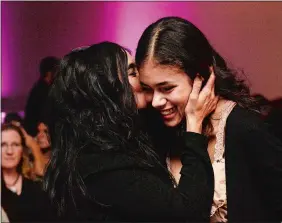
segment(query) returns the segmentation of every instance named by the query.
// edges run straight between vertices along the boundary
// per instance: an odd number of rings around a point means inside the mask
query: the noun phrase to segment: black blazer
[[[164,168],[148,168],[131,159],[128,155],[110,152],[111,153],[102,152],[98,154],[86,154],[81,156],[79,168],[91,199],[83,201],[78,211],[79,219],[86,221],[89,220],[93,221],[152,222],[157,221],[162,222],[209,221],[209,214],[213,196],[214,184],[212,167],[210,161],[207,151],[207,138],[202,135],[194,133],[185,133],[184,138],[186,147],[181,158],[183,165],[181,172],[182,175],[178,187],[174,188],[172,181],[170,176]]]
[[[282,143],[270,133],[270,126],[264,123],[259,117],[248,111],[236,105],[227,119],[225,144],[226,166],[227,198],[228,218],[230,222],[257,221],[265,222],[282,220]]]

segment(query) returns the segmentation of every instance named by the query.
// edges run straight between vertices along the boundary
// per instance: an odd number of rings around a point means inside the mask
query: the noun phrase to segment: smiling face
[[[23,154],[23,150],[22,141],[21,137],[17,131],[13,130],[6,130],[2,131],[1,153],[2,157],[2,165],[1,163],[2,168],[8,169],[12,169],[17,167],[20,162],[21,159]]]
[[[157,109],[161,114],[165,124],[170,127],[174,127],[180,123],[184,116],[185,112],[185,108],[188,101],[189,96],[192,90],[192,82],[188,75],[178,68],[164,65],[160,65],[153,63],[149,61],[143,65],[140,69],[140,79],[143,89],[145,93],[147,103],[151,103],[153,107]]]
[[[128,76],[129,82],[132,88],[137,106],[138,109],[145,108],[146,106],[145,94],[144,93],[140,84],[139,75],[135,62],[132,56],[128,53],[127,52],[128,64]]]

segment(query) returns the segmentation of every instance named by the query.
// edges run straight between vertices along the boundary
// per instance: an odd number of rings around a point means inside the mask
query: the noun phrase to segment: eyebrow
[[[160,86],[164,86],[165,85],[172,84],[166,81],[163,82],[161,82],[155,85],[158,86],[159,87]],[[142,86],[144,86],[148,87],[148,85],[147,85],[142,82],[140,82]]]
[[[157,86],[161,86],[171,84],[169,82],[165,81],[163,82],[161,82],[157,84]]]
[[[131,69],[136,69],[136,64],[134,63],[130,63],[128,66],[128,70]]]

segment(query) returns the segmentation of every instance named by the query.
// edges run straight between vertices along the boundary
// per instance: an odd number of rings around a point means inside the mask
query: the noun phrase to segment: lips
[[[6,157],[3,158],[7,161],[12,161],[16,160],[16,158]]]
[[[165,119],[169,119],[172,118],[176,110],[176,109],[174,106],[173,108],[162,110],[160,112]]]

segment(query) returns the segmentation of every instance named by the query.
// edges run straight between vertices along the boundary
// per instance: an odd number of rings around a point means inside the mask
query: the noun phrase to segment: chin
[[[7,169],[11,169],[16,168],[18,164],[16,163],[11,163],[4,165],[2,163],[2,168]]]
[[[177,124],[179,124],[181,120],[176,119],[178,120],[176,120],[175,118],[174,120],[164,121],[164,124],[169,127],[175,127],[179,125]]]
[[[163,120],[165,125],[168,127],[174,128],[172,127],[178,127],[181,123],[181,125],[185,122],[186,124],[185,120],[182,115],[178,114],[172,119],[170,120]]]

